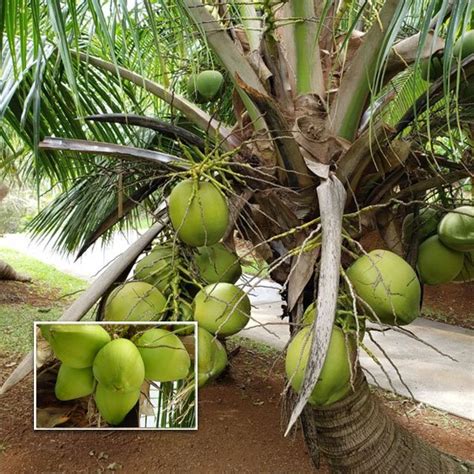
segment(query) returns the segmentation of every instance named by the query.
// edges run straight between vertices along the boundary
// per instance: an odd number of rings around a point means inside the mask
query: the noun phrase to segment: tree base
[[[419,438],[394,421],[383,409],[380,402],[370,391],[365,377],[360,368],[354,386],[355,391],[344,399],[330,406],[314,408],[308,405],[303,414],[302,423],[306,441],[315,465],[319,466],[319,452],[326,458],[333,472],[340,473],[411,473],[415,474],[428,473],[459,473],[474,472],[472,464],[444,453]]]

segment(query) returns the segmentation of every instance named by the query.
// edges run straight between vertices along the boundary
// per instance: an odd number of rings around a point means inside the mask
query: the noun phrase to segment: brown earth
[[[286,439],[282,435],[284,417],[280,400],[283,383],[283,368],[279,362],[273,370],[274,358],[248,349],[241,349],[233,359],[230,371],[222,379],[199,392],[199,430],[188,432],[158,432],[42,431],[33,431],[32,408],[32,384],[31,377],[0,398],[0,472],[6,474],[58,472],[109,472],[114,471],[147,473],[156,471],[173,472],[219,473],[223,472],[266,473],[315,472],[299,432]],[[406,400],[391,394],[378,391],[387,408],[403,424],[440,448],[464,459],[474,459],[473,424],[467,421]],[[2,360],[1,380],[12,370],[11,363],[18,361],[11,356]],[[328,472],[324,465],[318,472]]]
[[[48,307],[54,304],[56,305],[60,296],[59,290],[51,289],[45,287],[34,282],[0,281],[0,305],[15,305],[28,304],[37,307]]]

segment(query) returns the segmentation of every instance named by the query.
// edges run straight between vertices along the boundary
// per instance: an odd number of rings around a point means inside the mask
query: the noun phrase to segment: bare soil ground
[[[0,398],[0,472],[6,474],[60,472],[110,472],[114,471],[147,473],[156,471],[210,473],[232,472],[251,473],[304,473],[315,472],[299,431],[289,438],[283,438],[282,430],[284,419],[280,397],[283,384],[283,371],[280,363],[272,370],[274,358],[248,349],[243,349],[233,358],[231,370],[220,380],[200,391],[199,410],[199,430],[188,432],[154,432],[132,431],[127,432],[71,431],[67,432],[49,431],[32,431],[32,382],[31,377]],[[441,449],[465,459],[474,459],[473,423],[408,401],[394,395],[378,391],[386,407],[401,423]],[[19,357],[9,356],[1,359],[0,380],[4,379]],[[328,472],[324,464],[318,472]]]

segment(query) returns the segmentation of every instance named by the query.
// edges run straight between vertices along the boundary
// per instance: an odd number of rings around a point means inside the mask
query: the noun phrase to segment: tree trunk
[[[378,399],[370,392],[368,383],[359,367],[354,393],[331,406],[314,408],[309,405],[305,408],[302,419],[303,430],[314,464],[319,466],[319,452],[325,457],[329,464],[332,472],[341,473],[411,473],[415,474],[430,473],[458,473],[473,472],[473,465],[444,453],[427,443],[398,424],[385,412]]]
[[[29,276],[21,274],[17,272],[7,263],[0,259],[0,280],[14,280],[16,281],[27,282],[32,280]]]

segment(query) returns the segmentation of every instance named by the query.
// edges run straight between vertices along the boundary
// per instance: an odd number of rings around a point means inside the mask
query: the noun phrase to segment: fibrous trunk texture
[[[13,267],[12,267],[7,263],[1,260],[0,261],[0,280],[11,280],[25,282],[31,281],[31,278],[29,276],[21,274],[15,271]]]
[[[360,368],[354,385],[355,391],[348,397],[328,407],[320,408],[306,407],[302,421],[306,440],[315,464],[319,463],[319,452],[326,458],[332,471],[338,473],[411,473],[415,474],[428,473],[459,473],[474,472],[472,464],[457,459],[440,451],[411,433],[397,423],[386,413],[378,399],[370,392],[368,384]]]

